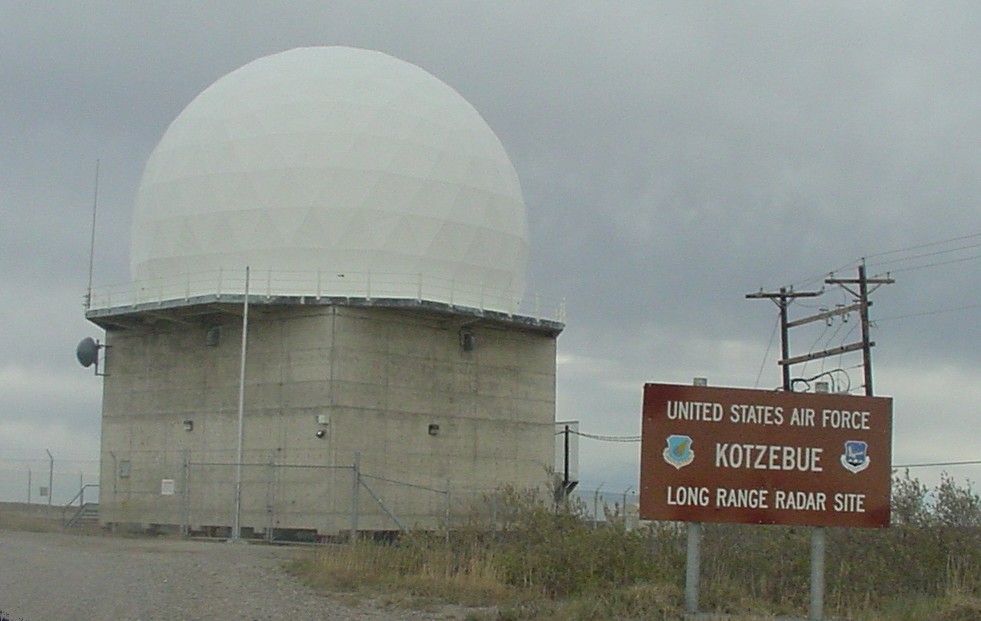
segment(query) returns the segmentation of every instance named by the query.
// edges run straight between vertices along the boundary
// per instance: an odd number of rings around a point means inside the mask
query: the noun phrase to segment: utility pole
[[[555,498],[556,502],[566,501],[579,482],[571,480],[572,458],[571,436],[578,432],[573,428],[579,423],[573,422],[562,425],[564,429],[560,432],[563,436],[563,468],[561,481],[557,483],[555,491]]]
[[[857,303],[860,314],[862,336],[861,347],[863,354],[864,383],[866,396],[873,396],[873,385],[871,355],[871,348],[876,344],[870,340],[870,332],[869,307],[873,304],[869,299],[869,294],[885,284],[892,284],[896,281],[890,277],[869,279],[866,274],[866,267],[864,259],[858,268],[858,279],[849,279],[827,278],[824,283],[839,285],[858,299]],[[858,285],[858,293],[846,285]],[[869,284],[875,285],[870,291]]]
[[[864,258],[858,269],[858,279],[839,279],[831,277],[825,280],[825,284],[837,284],[857,298],[856,303],[788,322],[787,308],[791,300],[797,297],[814,297],[822,294],[824,290],[816,292],[794,292],[785,287],[774,293],[759,292],[745,295],[750,299],[773,299],[780,309],[782,353],[779,363],[782,367],[783,389],[792,392],[793,384],[790,369],[791,365],[862,349],[865,391],[866,396],[873,396],[871,350],[875,344],[870,337],[870,325],[868,309],[871,305],[869,294],[883,284],[892,284],[894,280],[889,278],[868,279]],[[860,311],[862,336],[862,341],[796,357],[790,357],[789,344],[789,329],[819,320],[828,320],[836,316],[844,315],[855,310]],[[809,619],[815,621],[823,619],[823,609],[825,585],[825,528],[815,526],[811,531],[811,585]],[[847,286],[858,284],[858,293]],[[870,290],[869,284],[876,285]]]
[[[782,286],[778,292],[759,292],[745,295],[747,299],[772,299],[780,310],[781,334],[781,363],[789,358],[789,330],[791,326],[788,320],[788,306],[792,300],[802,297],[815,297],[821,295],[824,291],[797,292]],[[792,391],[792,385],[789,365],[783,365],[782,372],[782,381],[783,390]]]

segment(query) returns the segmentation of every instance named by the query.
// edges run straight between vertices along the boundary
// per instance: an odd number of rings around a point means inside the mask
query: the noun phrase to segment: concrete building
[[[175,528],[224,535],[238,525],[244,535],[306,532],[327,537],[354,529],[441,528],[471,501],[504,485],[548,491],[554,446],[556,338],[563,328],[562,310],[544,314],[526,299],[527,224],[517,176],[497,137],[463,97],[420,68],[376,52],[343,48],[303,48],[259,59],[215,82],[177,117],[148,161],[133,217],[132,283],[90,293],[87,317],[107,331],[101,357],[104,385],[100,519],[104,525]]]

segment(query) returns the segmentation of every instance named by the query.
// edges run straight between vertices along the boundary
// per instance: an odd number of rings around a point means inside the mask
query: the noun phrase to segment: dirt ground
[[[394,621],[399,620],[434,621],[466,618],[467,611],[450,608],[423,611],[386,608],[382,603],[342,601],[343,597],[315,592],[284,571],[284,562],[312,553],[308,548],[188,540],[137,538],[0,529],[0,619],[14,621],[102,621],[106,620],[157,621],[193,620],[210,621],[288,620],[295,621]]]

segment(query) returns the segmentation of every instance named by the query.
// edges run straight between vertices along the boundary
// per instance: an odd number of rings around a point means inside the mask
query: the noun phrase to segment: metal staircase
[[[85,493],[86,489],[94,489],[99,487],[97,483],[96,484],[83,485],[77,494],[65,506],[62,511],[62,520],[64,528],[77,528],[98,526],[98,502],[93,502],[89,503],[85,502]],[[74,504],[78,502],[77,506]]]
[[[64,521],[64,528],[76,528],[98,526],[98,503],[84,503],[69,517]]]

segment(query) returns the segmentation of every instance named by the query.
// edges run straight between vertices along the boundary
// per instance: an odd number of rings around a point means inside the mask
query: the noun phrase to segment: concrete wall
[[[450,506],[459,511],[468,500],[506,484],[546,489],[554,448],[555,380],[555,335],[499,322],[409,309],[335,306],[257,306],[251,307],[246,378],[242,525],[254,529],[313,529],[330,534],[350,528],[354,454],[358,451],[365,485],[358,494],[359,529],[392,530],[396,525],[371,496],[373,492],[404,525],[433,528],[443,523],[448,496],[433,490],[450,490]],[[186,520],[194,527],[231,525],[233,515],[241,329],[241,317],[215,313],[179,323],[167,317],[151,317],[124,329],[109,329],[103,413],[101,520],[105,523],[179,524]],[[460,329],[466,323],[477,344],[470,352],[461,346]],[[218,345],[205,345],[209,328],[222,326]],[[160,494],[163,479],[174,480],[175,494]]]

